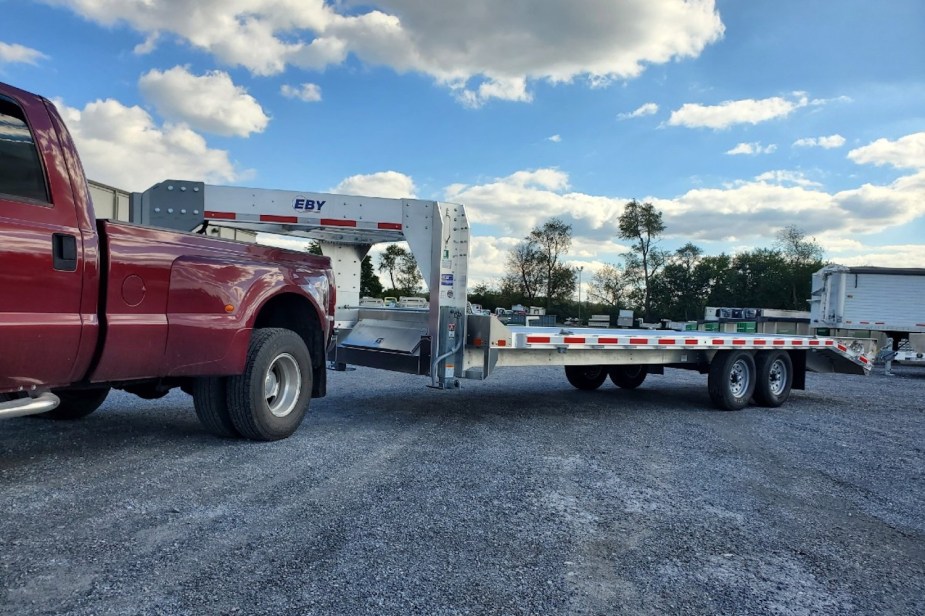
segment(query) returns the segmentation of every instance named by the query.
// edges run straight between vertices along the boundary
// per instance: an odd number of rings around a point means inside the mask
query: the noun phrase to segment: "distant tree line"
[[[690,242],[674,251],[666,251],[659,246],[665,227],[661,213],[651,204],[631,200],[625,207],[615,235],[628,243],[630,249],[620,263],[610,263],[599,269],[588,281],[588,296],[584,298],[581,314],[616,314],[621,309],[630,309],[647,322],[703,319],[705,306],[752,307],[799,310],[807,310],[812,274],[825,264],[821,247],[793,224],[780,231],[773,248],[760,248],[735,254],[705,255],[701,248]],[[562,262],[571,247],[571,226],[555,217],[534,229],[509,252],[505,272],[498,286],[479,284],[470,289],[470,300],[486,307],[509,307],[516,303],[545,306],[548,312],[564,317],[578,314],[575,296],[578,271]]]

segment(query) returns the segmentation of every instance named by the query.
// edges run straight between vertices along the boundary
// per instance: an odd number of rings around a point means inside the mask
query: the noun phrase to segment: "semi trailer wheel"
[[[756,372],[755,361],[747,351],[718,351],[714,357],[709,369],[708,384],[709,394],[714,404],[722,410],[740,410],[747,405],[755,390],[756,382]]]
[[[600,365],[565,365],[565,371],[566,377],[569,383],[577,389],[586,390],[594,390],[598,388],[603,384],[607,377],[607,371],[605,367]]]
[[[228,406],[227,387],[227,377],[204,377],[195,379],[192,392],[196,414],[204,428],[209,432],[219,437],[232,438],[240,436],[233,424]]]
[[[608,370],[611,381],[618,387],[626,389],[634,389],[640,386],[644,381],[648,372],[647,366],[643,365],[611,365]]]
[[[76,420],[87,416],[97,410],[106,399],[111,389],[109,386],[103,386],[84,389],[56,390],[52,392],[60,398],[60,404],[54,409],[37,416],[57,420]]]
[[[783,351],[758,352],[755,359],[756,369],[756,384],[754,394],[754,400],[759,405],[767,407],[778,407],[789,398],[793,381],[793,368],[792,361],[788,353]]]
[[[312,389],[312,371],[310,354],[302,338],[291,330],[278,328],[254,329],[248,351],[244,374],[228,377],[227,402],[233,426],[244,437],[262,441],[278,440],[290,436],[298,427],[307,411]]]

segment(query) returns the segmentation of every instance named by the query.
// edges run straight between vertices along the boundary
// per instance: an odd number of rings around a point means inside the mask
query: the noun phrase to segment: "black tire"
[[[37,417],[58,420],[76,420],[88,416],[99,408],[105,401],[111,389],[109,386],[104,386],[84,389],[56,390],[52,392],[59,397],[61,402],[56,408],[48,412],[37,415]]]
[[[603,384],[607,377],[607,371],[605,367],[600,365],[586,365],[576,366],[566,365],[565,370],[566,378],[571,385],[578,389],[585,390],[594,390],[598,388]]]
[[[793,365],[789,354],[785,351],[769,351],[758,353],[755,359],[756,369],[756,382],[754,397],[756,404],[766,407],[778,407],[788,399],[791,391],[793,380]]]
[[[747,351],[720,351],[715,356],[710,365],[708,381],[709,394],[715,406],[723,410],[740,410],[746,406],[754,393],[756,381],[756,371],[754,359]]]
[[[233,426],[241,436],[254,440],[271,441],[288,437],[297,429],[307,411],[312,389],[313,378],[310,354],[302,338],[290,330],[277,328],[254,329],[248,351],[244,373],[238,376],[228,377],[227,390],[227,402]]]
[[[648,368],[644,365],[611,365],[608,370],[609,376],[614,385],[624,389],[634,389],[640,386],[644,381],[648,373]]]
[[[204,428],[209,432],[217,436],[227,438],[235,438],[240,436],[232,421],[227,401],[227,379],[223,377],[205,377],[195,379],[192,389],[192,393],[196,414]]]

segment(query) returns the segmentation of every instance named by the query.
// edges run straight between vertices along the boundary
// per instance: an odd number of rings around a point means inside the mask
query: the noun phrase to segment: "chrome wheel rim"
[[[730,391],[734,397],[739,398],[743,397],[748,390],[750,373],[748,366],[744,360],[739,360],[734,363],[730,372],[730,377],[729,381]]]
[[[285,417],[293,411],[299,398],[302,384],[302,377],[298,363],[294,357],[286,352],[276,357],[267,370],[264,379],[264,397],[269,410],[275,417]]]
[[[787,372],[787,368],[783,360],[777,358],[771,365],[769,371],[769,391],[775,396],[780,396],[784,391],[788,376]]]

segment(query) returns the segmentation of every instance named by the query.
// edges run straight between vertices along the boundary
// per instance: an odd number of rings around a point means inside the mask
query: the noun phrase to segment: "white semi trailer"
[[[870,336],[881,340],[892,339],[892,352],[884,357],[895,361],[925,363],[925,268],[849,267],[829,264],[812,276],[810,325],[814,330],[823,329],[833,336]]]
[[[788,398],[792,388],[804,389],[806,371],[869,374],[874,347],[871,340],[843,340],[813,336],[518,326],[503,325],[495,315],[467,314],[467,286],[470,228],[463,205],[416,199],[397,199],[208,185],[204,183],[168,180],[132,197],[132,220],[143,224],[188,230],[216,226],[317,240],[334,265],[337,295],[336,344],[328,353],[332,365],[343,370],[350,364],[428,376],[433,387],[458,387],[460,379],[485,379],[501,367],[553,365],[563,367],[568,382],[580,389],[597,389],[609,378],[618,387],[635,388],[651,373],[662,374],[666,367],[692,369],[708,375],[709,395],[719,409],[738,410],[753,402],[765,406],[778,406]],[[362,306],[360,300],[360,264],[374,243],[406,241],[415,256],[430,292],[425,308]]]

